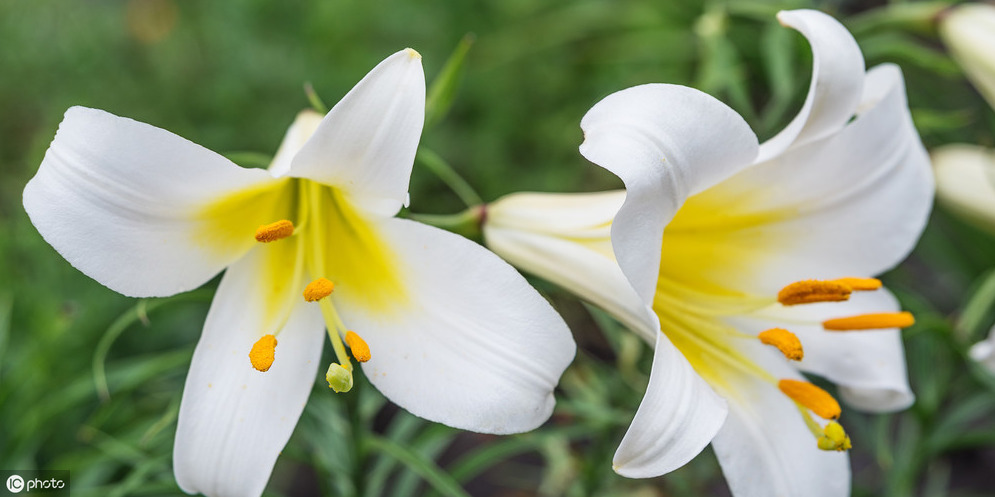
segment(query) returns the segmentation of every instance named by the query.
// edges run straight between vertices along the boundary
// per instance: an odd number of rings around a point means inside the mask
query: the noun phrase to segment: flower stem
[[[480,204],[471,207],[459,213],[443,215],[437,214],[428,214],[408,213],[407,217],[413,220],[455,233],[475,241],[482,241],[482,227],[486,217],[486,205]]]
[[[469,183],[452,168],[441,156],[426,148],[420,148],[417,153],[416,157],[416,161],[426,167],[449,187],[464,203],[468,207],[484,203],[482,199]]]

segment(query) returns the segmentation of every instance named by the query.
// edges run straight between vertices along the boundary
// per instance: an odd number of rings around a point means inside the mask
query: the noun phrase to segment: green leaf
[[[113,344],[121,334],[137,321],[140,321],[147,324],[147,313],[169,303],[207,300],[212,293],[208,290],[197,290],[169,298],[140,300],[137,304],[128,311],[117,318],[108,328],[98,343],[93,356],[91,368],[97,391],[102,401],[106,401],[110,398],[110,394],[105,369],[106,358]]]
[[[483,201],[479,194],[454,169],[438,154],[431,150],[424,147],[420,147],[416,156],[416,162],[427,168],[448,186],[463,202],[467,207],[481,205]]]
[[[467,54],[475,41],[475,36],[471,33],[467,33],[460,41],[446,62],[442,69],[433,81],[428,91],[426,103],[426,113],[425,128],[431,127],[444,117],[450,109],[462,78],[463,69]]]
[[[995,312],[995,270],[991,270],[979,278],[978,283],[965,304],[955,328],[958,337],[965,341],[972,342],[979,339],[990,323]]]
[[[428,483],[443,495],[451,497],[469,497],[468,493],[460,486],[458,482],[439,468],[434,461],[427,459],[416,452],[391,440],[372,434],[364,439],[371,449],[391,456],[401,462],[421,476]]]

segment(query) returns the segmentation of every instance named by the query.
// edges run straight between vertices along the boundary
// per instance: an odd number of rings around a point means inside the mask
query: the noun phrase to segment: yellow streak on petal
[[[881,288],[882,283],[879,279],[875,278],[844,277],[829,281],[843,284],[850,287],[854,291],[872,291]]]
[[[255,238],[257,242],[267,243],[279,240],[291,236],[294,232],[294,226],[292,222],[288,220],[280,220],[273,223],[263,225],[258,227],[255,234]]]
[[[345,336],[345,342],[348,345],[353,356],[358,362],[368,362],[371,358],[371,351],[366,341],[353,331],[348,331]]]
[[[809,382],[787,379],[783,379],[778,382],[778,388],[787,396],[799,404],[809,409],[819,416],[825,419],[837,419],[841,413],[841,408],[838,402],[828,392]]]
[[[275,336],[271,334],[267,334],[254,343],[249,353],[250,362],[255,369],[261,372],[265,372],[269,370],[275,359],[275,350],[277,343]]]
[[[368,312],[376,312],[383,316],[403,309],[409,301],[402,280],[402,268],[399,258],[385,240],[378,227],[366,214],[360,211],[339,191],[324,186],[311,189],[310,195],[314,195],[311,221],[316,228],[307,235],[317,237],[313,245],[319,249],[311,249],[311,263],[314,274],[322,274],[336,282],[336,305],[346,309],[358,307]]]
[[[837,281],[805,280],[789,284],[778,292],[778,301],[785,306],[821,302],[836,302],[848,300],[852,291],[852,287]]]
[[[804,355],[802,345],[800,341],[796,335],[789,331],[781,328],[772,328],[759,333],[758,337],[763,344],[774,346],[779,349],[784,356],[791,360],[798,361],[802,360]]]
[[[751,210],[754,206],[766,204],[758,188],[742,188],[742,182],[734,181],[735,176],[725,182],[689,198],[665,227],[661,250],[660,279],[685,287],[699,294],[731,299],[756,298],[743,292],[754,287],[755,271],[777,264],[776,257],[794,241],[775,226],[796,214],[790,210]],[[771,304],[771,301],[756,302],[755,310]]]
[[[880,313],[876,313],[859,315],[841,318],[830,319],[823,322],[824,329],[834,331],[868,330],[875,329],[904,328],[912,326],[915,322],[914,316],[910,312],[902,311],[904,312]]]
[[[257,228],[276,219],[292,219],[294,204],[294,180],[283,179],[235,192],[219,198],[201,207],[193,216],[200,221],[198,229],[192,235],[192,242],[207,249],[207,251],[220,257],[230,257],[234,254],[244,253],[253,247]]]

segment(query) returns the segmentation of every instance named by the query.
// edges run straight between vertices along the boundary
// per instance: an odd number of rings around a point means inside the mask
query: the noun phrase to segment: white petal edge
[[[757,162],[769,160],[795,145],[800,145],[830,135],[843,127],[856,111],[863,85],[865,65],[861,50],[850,33],[837,20],[822,12],[805,9],[779,12],[777,18],[782,25],[796,29],[807,39],[812,48],[813,58],[812,77],[808,94],[802,108],[796,116],[783,130],[760,146]]]
[[[932,150],[931,154],[936,178],[936,190],[938,199],[942,204],[971,222],[991,231],[995,231],[995,150],[968,144],[953,144],[942,146]]]
[[[841,303],[823,303],[786,307],[777,305],[764,312],[765,318],[760,320],[746,319],[736,320],[740,329],[752,334],[774,327],[782,327],[796,334],[802,343],[805,356],[801,362],[789,363],[802,371],[822,376],[840,386],[840,396],[847,405],[866,412],[890,412],[902,410],[914,403],[915,397],[909,385],[901,331],[896,329],[837,332],[825,331],[820,324],[827,319],[863,314],[900,311],[900,305],[891,293],[883,288],[873,292],[855,292],[849,301]]]
[[[282,177],[290,172],[292,161],[297,154],[315,132],[323,119],[322,114],[310,109],[305,109],[298,113],[285,135],[268,169],[271,175],[275,177]]]
[[[367,210],[385,216],[394,216],[406,201],[411,172],[425,117],[425,83],[420,54],[409,48],[398,52],[385,59],[372,70],[330,110],[314,133],[293,159],[290,170],[291,176],[308,178],[337,188],[349,195],[354,203]]]
[[[514,268],[484,248],[457,235],[400,218],[382,220],[379,230],[398,256],[406,289],[413,302],[391,313],[366,312],[360,306],[335,303],[345,323],[367,340],[373,356],[362,368],[370,381],[389,399],[417,416],[461,429],[485,433],[503,434],[523,432],[536,428],[550,416],[555,402],[553,390],[575,353],[575,344],[563,320]]]
[[[786,284],[803,279],[825,279],[846,276],[872,276],[893,268],[911,252],[925,227],[932,205],[933,180],[930,162],[909,114],[901,71],[897,66],[885,64],[868,71],[862,107],[866,110],[837,134],[793,149],[770,161],[756,164],[705,193],[708,205],[730,218],[754,222],[728,235],[725,246],[755,257],[752,264],[723,268],[726,286],[751,294],[773,295]]]
[[[850,471],[847,453],[818,450],[816,439],[806,426],[796,405],[771,384],[758,378],[737,375],[728,379],[734,390],[724,395],[729,402],[729,412],[725,424],[713,440],[713,448],[734,497],[846,497],[850,495]],[[758,343],[749,345],[754,351],[748,355],[776,378],[804,379],[785,364],[780,354],[765,349]]]
[[[95,109],[72,107],[66,113],[37,173],[26,185],[23,196],[25,210],[43,238],[80,271],[113,290],[132,297],[166,296],[193,289],[203,284],[244,253],[216,254],[197,243],[196,209],[216,198],[271,181],[266,171],[241,168],[218,154],[162,129]]]
[[[267,322],[258,311],[267,304],[260,301],[260,275],[264,246],[260,246],[231,267],[223,278],[209,312],[202,336],[196,347],[184,389],[178,421],[173,457],[174,471],[178,485],[188,494],[201,493],[210,497],[257,497],[262,494],[278,456],[292,434],[316,379],[324,337],[324,322],[319,308],[296,297],[288,320],[276,336],[278,342],[272,367],[266,372],[257,372],[250,364],[248,354],[256,340],[265,334],[277,331],[260,324]],[[298,297],[295,290],[288,295]]]
[[[630,88],[611,94],[596,104],[586,113],[580,124],[586,137],[579,150],[587,159],[617,175],[626,185],[626,199],[615,219],[612,229],[612,240],[618,263],[640,297],[648,304],[652,304],[660,261],[660,249],[664,228],[687,197],[706,189],[752,162],[757,152],[757,139],[741,116],[721,102],[697,90],[676,85],[650,84]]]
[[[624,190],[589,194],[559,194],[519,193],[506,196],[488,205],[483,230],[485,242],[489,249],[516,267],[560,286],[611,314],[625,326],[641,335],[648,343],[653,344],[659,331],[658,319],[632,288],[615,261],[610,239],[610,222],[624,200]]]
[[[631,478],[648,478],[665,474],[686,464],[704,449],[724,424],[728,408],[725,400],[714,392],[711,388],[693,369],[687,360],[662,333],[658,333],[649,383],[646,392],[634,417],[613,458],[613,469],[620,475]]]

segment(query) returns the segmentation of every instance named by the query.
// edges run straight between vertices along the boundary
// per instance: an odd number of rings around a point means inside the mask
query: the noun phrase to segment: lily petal
[[[488,248],[516,267],[568,289],[578,296],[607,311],[652,344],[659,333],[659,323],[652,311],[636,294],[615,261],[610,238],[611,221],[625,199],[625,190],[607,192],[576,194],[521,193],[508,195],[488,205],[483,231]]]
[[[726,404],[691,367],[687,360],[663,334],[658,332],[651,374],[647,390],[631,424],[613,458],[613,468],[620,475],[632,478],[644,478],[662,475],[683,466],[704,449],[724,424],[728,409]]]
[[[855,113],[862,90],[865,66],[861,51],[851,34],[836,20],[827,14],[813,10],[780,11],[777,16],[782,25],[798,30],[810,43],[813,55],[813,69],[809,91],[802,108],[793,120],[778,134],[761,145],[757,161],[762,162],[775,157],[791,147],[804,144],[830,135],[842,128]]]
[[[738,229],[724,232],[722,253],[703,255],[715,259],[701,262],[711,271],[705,277],[748,294],[773,295],[786,284],[803,279],[824,279],[850,275],[877,275],[893,267],[907,256],[923,231],[932,203],[933,180],[928,156],[913,125],[906,102],[903,79],[897,65],[881,65],[869,71],[862,106],[867,109],[841,131],[833,136],[794,148],[772,160],[757,164],[688,202],[683,209],[723,212],[723,222]],[[751,257],[749,265],[742,262],[744,257]],[[722,264],[734,260],[740,264]]]
[[[850,495],[850,473],[847,454],[823,451],[817,448],[816,439],[806,426],[796,405],[771,384],[756,377],[738,375],[729,377],[729,392],[724,395],[729,401],[729,413],[726,422],[713,441],[714,450],[733,495],[737,497],[787,497],[791,496],[822,497],[845,497]],[[780,355],[773,351],[761,350],[759,344],[749,356],[777,378],[802,379],[800,375],[787,366]]]
[[[362,365],[367,377],[385,396],[413,414],[454,427],[485,433],[507,434],[532,430],[550,417],[555,401],[552,393],[563,371],[575,356],[575,346],[566,325],[548,303],[508,264],[473,242],[444,231],[402,219],[386,219],[379,225],[386,242],[395,247],[409,302],[398,302],[390,312],[375,312],[337,298],[336,305],[345,322],[368,342],[373,358]]]
[[[995,231],[995,151],[980,146],[964,144],[952,144],[933,149],[931,155],[935,167],[937,195],[941,203],[966,219],[990,231]]]
[[[425,116],[425,83],[420,54],[411,49],[405,49],[390,56],[375,67],[344,97],[327,114],[315,132],[292,161],[290,176],[308,178],[337,188],[351,196],[352,201],[368,210],[387,216],[393,216],[406,201],[411,171]]]
[[[661,84],[650,84],[629,88],[609,95],[591,108],[580,123],[586,137],[579,150],[587,159],[617,175],[625,183],[627,195],[612,227],[612,239],[619,266],[645,303],[652,304],[660,261],[660,248],[664,228],[687,197],[701,191],[726,178],[751,162],[757,153],[757,139],[741,116],[721,102],[702,92],[686,87]]]
[[[73,107],[67,111],[37,173],[25,187],[23,198],[25,210],[43,238],[76,268],[114,291],[133,297],[166,296],[196,288],[243,255],[254,243],[249,232],[244,249],[216,252],[202,236],[198,209],[212,200],[238,191],[259,187],[274,181],[265,171],[244,169],[215,153],[162,129],[95,109]]]
[[[265,292],[255,290],[276,285],[283,290],[282,294],[298,297],[298,292],[286,287],[299,285],[301,278],[293,276],[293,267],[286,271],[286,277],[260,279],[273,265],[288,260],[280,245],[292,242],[285,240],[255,249],[226,271],[211,307],[186,380],[179,416],[173,457],[176,480],[185,493],[202,493],[211,497],[251,497],[261,495],[277,458],[294,430],[315,380],[322,348],[324,323],[317,306],[306,304],[300,297],[285,301],[282,309],[274,309],[286,319],[285,325],[274,327],[266,309],[273,306]],[[274,332],[277,340],[274,363],[267,372],[258,372],[250,364],[248,354],[257,339]]]
[[[323,119],[322,115],[312,109],[307,109],[298,113],[294,121],[288,129],[268,169],[271,175],[275,177],[281,177],[289,173],[293,159],[315,132]]]
[[[995,107],[995,60],[990,49],[995,40],[995,8],[986,3],[963,3],[951,7],[941,14],[938,27],[941,38],[972,83],[991,106]]]
[[[970,350],[969,354],[971,358],[981,364],[995,375],[995,327],[993,327],[989,333],[988,338],[973,345]]]
[[[767,318],[762,320],[746,319],[739,321],[739,328],[753,334],[772,327],[784,327],[796,334],[804,347],[805,357],[797,366],[800,370],[822,376],[839,385],[842,399],[855,408],[869,412],[888,412],[901,410],[910,406],[915,399],[909,385],[900,331],[896,329],[843,332],[825,331],[820,324],[827,319],[877,312],[897,312],[901,307],[891,293],[883,288],[876,291],[855,293],[848,302],[812,304],[788,307],[776,306],[764,313]]]

